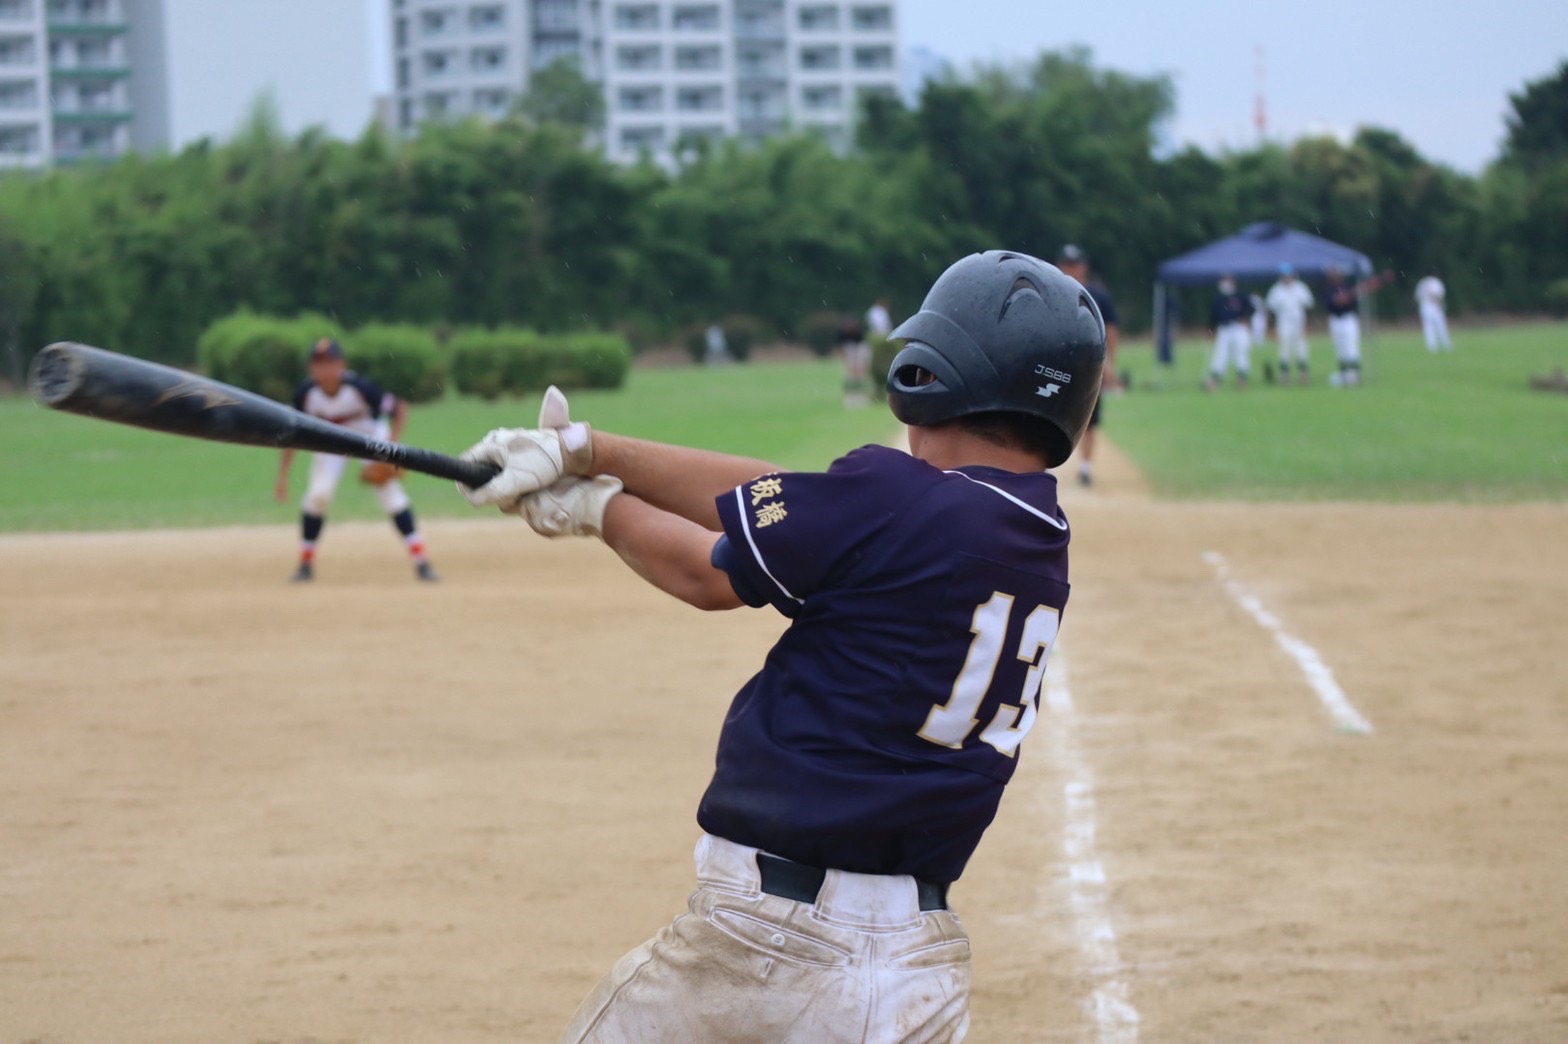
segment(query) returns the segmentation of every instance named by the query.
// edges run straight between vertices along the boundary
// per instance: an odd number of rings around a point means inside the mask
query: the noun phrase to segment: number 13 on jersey
[[[954,749],[961,749],[980,721],[978,713],[989,691],[1001,660],[1015,598],[998,590],[974,610],[971,627],[974,638],[946,703],[932,706],[919,736],[929,742]],[[979,738],[1007,757],[1013,757],[1036,718],[1047,661],[1058,632],[1060,614],[1056,608],[1039,604],[1026,618],[1015,657],[1029,666],[1017,703],[1001,702]]]

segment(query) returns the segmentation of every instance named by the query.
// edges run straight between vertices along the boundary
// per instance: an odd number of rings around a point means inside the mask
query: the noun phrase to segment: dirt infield
[[[597,544],[542,542],[509,520],[431,525],[440,586],[416,586],[386,525],[329,527],[314,587],[286,585],[294,536],[284,528],[0,538],[0,1041],[549,1041],[600,972],[684,906],[694,819],[724,707],[782,626],[770,613],[697,614],[640,585]],[[1065,685],[1042,711],[999,819],[953,896],[976,948],[973,1041],[1560,1041],[1568,1039],[1568,683],[1563,667],[1568,511],[1561,507],[1170,505],[1147,500],[1112,459],[1097,490],[1066,494],[1075,529],[1074,588],[1060,647]],[[1314,649],[1373,732],[1339,732],[1294,659],[1221,585],[1208,551],[1297,639]]]

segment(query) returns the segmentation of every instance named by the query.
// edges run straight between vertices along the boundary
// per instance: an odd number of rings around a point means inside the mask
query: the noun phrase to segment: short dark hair
[[[1010,449],[1025,451],[1044,460],[1047,468],[1057,467],[1071,455],[1071,447],[1065,445],[1066,439],[1056,427],[1043,419],[1029,414],[1009,411],[991,411],[960,416],[950,423],[990,443]]]

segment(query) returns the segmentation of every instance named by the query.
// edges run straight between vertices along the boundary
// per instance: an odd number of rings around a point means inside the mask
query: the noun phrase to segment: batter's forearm
[[[707,530],[718,533],[722,528],[714,499],[743,482],[780,469],[764,461],[621,436],[595,430],[592,436],[592,468],[595,474],[610,474],[622,481],[627,491],[660,511],[674,514]]]
[[[633,571],[655,587],[701,610],[735,609],[742,604],[727,575],[710,563],[716,536],[696,523],[658,508],[636,496],[623,493],[610,499],[603,518],[603,539]]]

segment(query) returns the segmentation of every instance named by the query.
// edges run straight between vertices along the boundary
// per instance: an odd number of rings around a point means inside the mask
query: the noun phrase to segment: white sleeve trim
[[[764,573],[784,595],[798,604],[803,604],[803,599],[795,596],[776,578],[768,567],[755,542],[747,516],[747,508],[744,495],[744,486],[737,486],[734,491],[737,502],[739,520],[748,545],[755,560]]]
[[[943,474],[956,475],[976,484],[989,489],[1056,528],[1064,532],[1068,530],[1068,525],[1064,522],[1043,512],[1000,488],[973,478],[961,471],[951,470]]]

